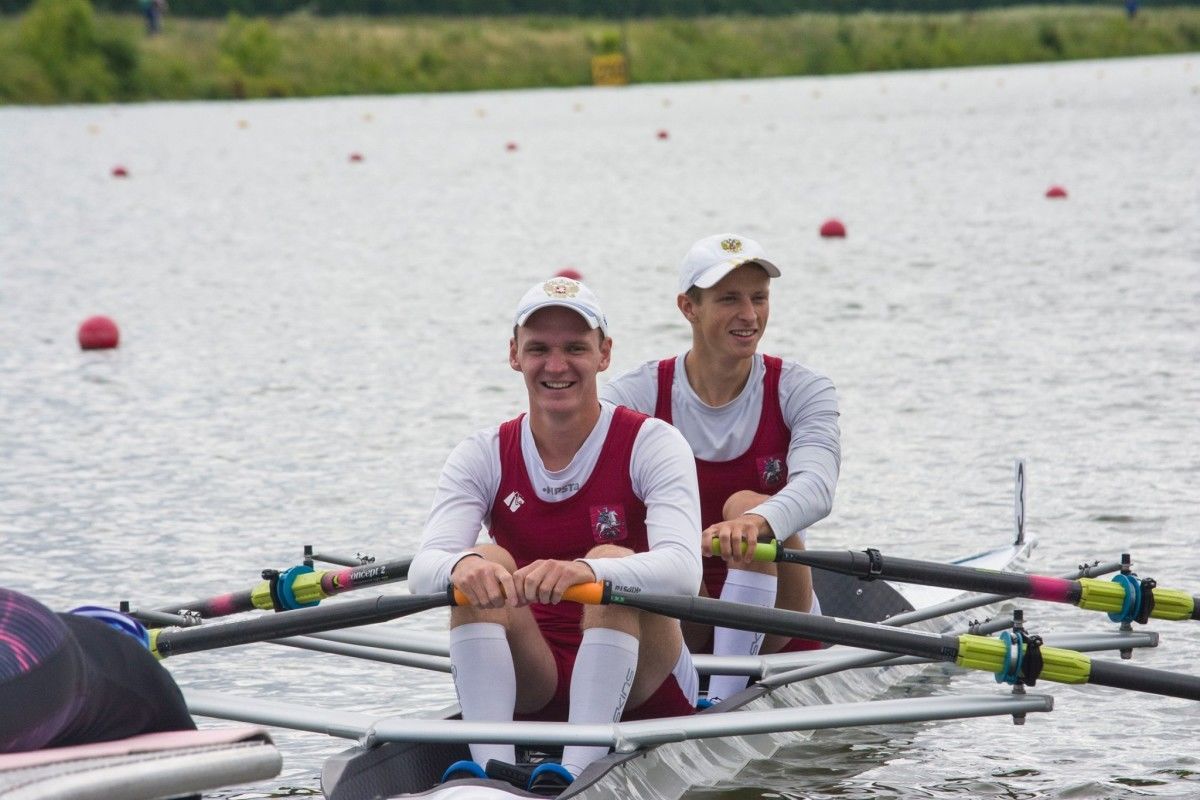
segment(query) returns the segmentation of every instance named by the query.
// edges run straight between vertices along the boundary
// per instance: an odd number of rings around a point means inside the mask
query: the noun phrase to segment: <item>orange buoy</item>
[[[354,152],[349,155],[349,161],[355,163],[363,161],[363,157],[361,153]]]
[[[111,175],[116,178],[124,178],[128,177],[128,170],[124,166],[120,165],[115,165],[111,171]]]
[[[516,151],[518,148],[517,142],[510,141],[506,143],[506,150],[510,152]]]
[[[555,277],[565,278],[577,281],[582,281],[583,277],[580,272],[572,268],[568,267],[569,268],[564,268],[555,273]]]
[[[844,224],[836,218],[832,218],[825,221],[820,228],[820,236],[827,238],[844,238],[846,235],[846,230]]]
[[[1066,199],[1068,196],[1067,191],[1062,186],[1054,185],[1047,189],[1045,196],[1046,198],[1057,199]]]
[[[669,132],[664,129],[660,129],[657,133],[657,138],[660,140],[665,140],[669,138]]]
[[[119,332],[115,322],[106,316],[98,315],[86,319],[79,327],[77,337],[81,348],[85,350],[117,348],[119,340]]]

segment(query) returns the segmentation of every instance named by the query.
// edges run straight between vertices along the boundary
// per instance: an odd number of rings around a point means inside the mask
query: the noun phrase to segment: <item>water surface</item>
[[[1012,458],[1029,460],[1028,529],[1042,540],[1034,568],[1056,573],[1131,549],[1138,567],[1163,585],[1200,591],[1200,424],[1200,110],[1200,67],[1193,56],[809,79],[497,93],[288,101],[0,109],[0,582],[61,608],[87,602],[155,605],[250,585],[263,567],[295,564],[303,544],[394,557],[414,549],[443,458],[470,431],[512,416],[523,406],[522,384],[505,363],[513,305],[528,285],[568,265],[581,271],[605,302],[615,335],[614,373],[686,347],[687,332],[673,305],[676,263],[694,238],[727,229],[760,239],[781,267],[765,347],[831,375],[841,394],[844,463],[834,515],[811,531],[813,547],[876,547],[903,555],[948,557],[984,548],[1009,534]],[[1103,689],[1049,686],[1058,708],[1020,728],[997,719],[828,733],[695,798],[1194,797],[1200,718],[1193,704]],[[410,713],[442,706],[454,695],[446,677],[261,646],[168,662],[184,685],[364,711]],[[315,791],[319,762],[343,745],[313,734],[282,734],[285,776],[249,792]],[[1200,639],[1193,625],[1158,623],[1164,643],[1137,663],[1199,673]],[[109,313],[123,326],[120,350],[80,353],[73,340],[76,325],[91,313]],[[1110,624],[1069,609],[1036,607],[1028,610],[1035,631],[1102,630]],[[934,677],[936,691],[994,687],[989,676]],[[831,215],[847,223],[846,241],[820,240],[816,228]],[[444,612],[408,619],[402,626],[441,629]],[[1042,198],[1051,182],[1069,189],[1066,202]]]

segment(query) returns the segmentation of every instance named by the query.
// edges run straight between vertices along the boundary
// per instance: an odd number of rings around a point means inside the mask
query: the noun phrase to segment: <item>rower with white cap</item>
[[[470,605],[452,608],[449,652],[464,720],[499,721],[517,718],[596,723],[691,713],[697,699],[698,677],[675,620],[619,606],[587,606],[560,601],[566,588],[603,579],[629,590],[696,595],[701,578],[699,501],[694,463],[685,439],[672,426],[627,409],[600,405],[596,375],[609,365],[612,345],[606,319],[593,292],[578,281],[558,277],[533,286],[518,303],[509,348],[509,365],[525,377],[529,413],[472,435],[456,447],[445,464],[409,579],[413,593],[438,591],[451,583],[470,599]],[[540,765],[527,780],[531,791],[556,794],[589,764],[607,752],[605,747],[566,746],[561,763]],[[513,745],[472,744],[472,761],[452,765],[445,778],[517,774]],[[481,524],[486,527],[493,542],[476,544]]]
[[[712,539],[718,539],[722,558],[705,558],[704,582],[707,595],[740,603],[819,613],[808,566],[752,562],[745,544],[772,537],[785,540],[788,548],[803,549],[806,529],[830,513],[840,466],[840,441],[836,391],[827,378],[799,364],[757,352],[768,321],[771,282],[782,274],[758,242],[734,233],[707,236],[691,246],[680,267],[676,305],[692,329],[692,349],[676,357],[646,363],[606,384],[600,398],[669,421],[681,431],[694,451],[700,485],[705,556]],[[687,625],[688,643],[693,652],[713,652],[720,655],[747,655],[813,648],[817,644],[804,640],[719,628],[710,637],[707,629]],[[716,675],[709,683],[708,699],[726,698],[746,686],[746,677]]]

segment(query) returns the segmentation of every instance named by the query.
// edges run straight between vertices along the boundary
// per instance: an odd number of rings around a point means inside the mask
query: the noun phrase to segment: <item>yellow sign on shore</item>
[[[591,65],[593,84],[598,86],[609,85],[627,85],[629,81],[628,63],[626,57],[619,53],[608,54],[593,56],[591,60]]]

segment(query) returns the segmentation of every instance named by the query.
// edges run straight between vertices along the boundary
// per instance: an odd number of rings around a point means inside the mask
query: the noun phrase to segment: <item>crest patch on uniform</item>
[[[757,469],[761,487],[765,489],[774,489],[780,487],[786,482],[787,474],[786,464],[782,458],[777,456],[769,456],[757,459]]]
[[[514,491],[504,498],[503,502],[511,512],[515,512],[526,502],[519,492]]]
[[[619,541],[626,539],[628,535],[623,505],[617,504],[594,506],[590,507],[590,516],[593,538],[598,543],[607,543]]]
[[[556,298],[573,298],[578,294],[580,287],[579,283],[573,280],[565,278],[554,278],[543,284],[543,290],[548,296]]]
[[[721,241],[720,244],[721,248],[727,252],[732,253],[740,253],[743,248],[742,240],[735,238],[729,238]]]

